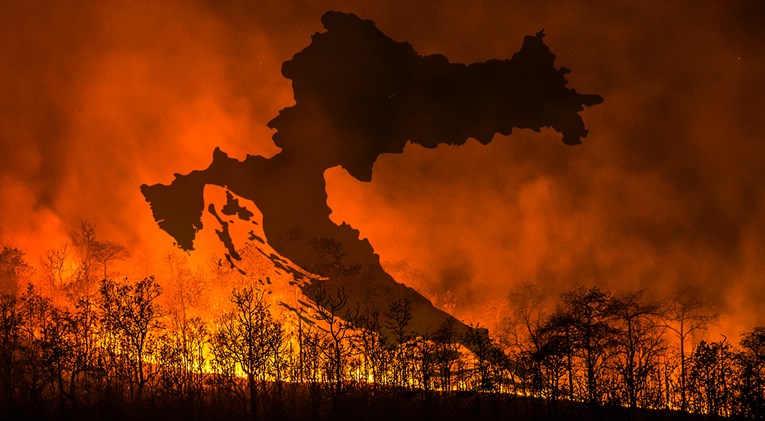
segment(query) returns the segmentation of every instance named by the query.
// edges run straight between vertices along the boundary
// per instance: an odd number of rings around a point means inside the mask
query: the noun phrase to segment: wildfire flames
[[[173,174],[207,166],[212,149],[219,146],[235,158],[279,153],[266,123],[294,102],[290,82],[279,75],[282,63],[310,43],[309,35],[322,29],[318,18],[325,10],[343,8],[372,20],[393,39],[406,40],[424,54],[442,53],[459,62],[477,62],[513,53],[523,36],[544,29],[558,64],[573,68],[571,85],[601,93],[609,104],[582,112],[592,131],[585,145],[564,149],[553,133],[517,131],[486,146],[472,140],[463,146],[428,149],[408,143],[403,154],[383,155],[375,164],[373,181],[363,184],[338,167],[324,173],[333,222],[347,222],[369,239],[387,271],[463,321],[488,328],[494,341],[508,340],[508,318],[519,318],[518,292],[533,288],[540,320],[552,316],[574,284],[620,295],[643,289],[647,301],[663,302],[682,290],[721,316],[688,338],[688,358],[704,338],[709,355],[725,353],[724,344],[743,348],[738,338],[764,324],[765,234],[765,148],[762,112],[765,108],[762,6],[752,1],[699,5],[692,1],[658,5],[645,1],[595,6],[576,0],[561,8],[524,2],[478,2],[467,11],[462,5],[400,2],[348,6],[330,2],[314,5],[281,2],[219,2],[199,0],[182,4],[78,2],[9,2],[0,14],[0,226],[4,290],[22,296],[28,282],[54,305],[74,311],[73,297],[98,294],[100,277],[132,283],[153,276],[164,290],[158,298],[164,326],[199,317],[211,330],[232,307],[231,290],[254,287],[266,293],[274,320],[284,324],[286,337],[295,345],[301,302],[290,272],[274,267],[270,246],[249,238],[253,225],[233,225],[232,232],[243,258],[240,272],[226,261],[215,230],[218,221],[206,211],[193,253],[183,253],[158,229],[137,185],[171,181]],[[206,202],[223,206],[225,189],[207,188]],[[369,380],[362,367],[348,368],[347,375]],[[680,344],[669,331],[668,342],[674,350]],[[548,392],[517,389],[516,394]]]

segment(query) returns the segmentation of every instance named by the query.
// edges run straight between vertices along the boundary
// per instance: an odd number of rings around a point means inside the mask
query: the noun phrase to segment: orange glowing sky
[[[472,2],[405,1],[352,3],[336,1],[196,1],[180,2],[8,1],[0,7],[0,238],[20,244],[32,256],[67,241],[67,235],[83,218],[96,222],[100,235],[138,250],[168,250],[171,238],[157,228],[137,186],[143,183],[169,183],[174,173],[207,167],[216,145],[238,159],[248,154],[273,155],[276,151],[265,123],[293,102],[290,82],[280,76],[280,64],[309,43],[311,34],[322,29],[319,18],[325,10],[343,10],[371,20],[393,40],[410,42],[420,54],[442,53],[457,63],[508,57],[518,49],[524,36],[545,29],[546,42],[557,56],[556,65],[573,69],[567,79],[581,92],[602,94],[606,103],[582,112],[590,133],[582,146],[566,147],[555,133],[519,131],[484,147],[473,140],[464,146],[427,149],[409,144],[404,154],[382,156],[376,164],[372,183],[360,183],[338,168],[327,172],[329,202],[335,222],[347,221],[369,239],[393,274],[430,295],[455,294],[457,317],[477,317],[503,298],[512,285],[529,280],[557,293],[576,282],[615,290],[643,287],[658,297],[680,286],[690,286],[717,303],[726,317],[722,322],[731,334],[765,322],[765,87],[765,44],[759,24],[765,20],[765,8],[760,1],[695,2],[476,1]]]

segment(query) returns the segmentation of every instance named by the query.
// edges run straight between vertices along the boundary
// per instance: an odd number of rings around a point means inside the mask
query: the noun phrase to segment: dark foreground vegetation
[[[664,302],[651,301],[643,292],[612,294],[596,288],[574,287],[564,293],[554,309],[546,311],[533,287],[519,288],[510,294],[507,312],[491,337],[473,329],[473,337],[463,339],[473,351],[457,345],[456,330],[447,323],[432,332],[413,332],[409,327],[411,312],[407,301],[395,301],[382,313],[348,306],[342,291],[332,295],[321,290],[307,301],[297,298],[290,304],[272,298],[269,282],[237,270],[241,283],[220,300],[220,310],[197,311],[200,278],[167,271],[172,297],[165,297],[159,281],[151,276],[135,281],[108,276],[107,263],[124,252],[118,245],[98,241],[81,236],[70,275],[62,276],[63,249],[48,255],[45,276],[51,287],[46,295],[30,284],[32,270],[21,250],[3,245],[0,253],[0,343],[0,419],[191,419],[381,420],[554,419],[706,419],[720,416],[751,419],[765,418],[765,328],[756,328],[742,335],[737,346],[724,337],[716,342],[698,336],[716,316],[702,300],[681,293]],[[223,283],[221,271],[213,282]]]
[[[702,421],[727,419],[719,416],[693,414],[667,410],[632,409],[615,406],[595,406],[562,400],[558,401],[496,393],[468,392],[410,391],[402,389],[375,390],[369,384],[347,389],[339,399],[333,400],[326,389],[313,389],[303,384],[284,384],[280,395],[266,394],[261,403],[257,419],[264,420],[307,421],[330,421],[339,420],[382,421],[435,420],[439,421],[548,420],[617,420]],[[253,420],[252,415],[226,394],[213,394],[195,399],[145,399],[140,402],[112,401],[76,408],[63,408],[48,404],[34,407],[22,407],[1,419],[26,420],[153,420],[162,421],[185,420]]]

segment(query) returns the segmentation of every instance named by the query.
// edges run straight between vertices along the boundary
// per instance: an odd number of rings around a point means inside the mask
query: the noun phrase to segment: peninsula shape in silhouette
[[[248,155],[244,161],[233,159],[216,147],[210,167],[175,177],[171,185],[141,185],[141,190],[160,228],[170,234],[181,248],[192,251],[196,232],[202,228],[205,185],[216,185],[255,203],[262,214],[263,240],[279,255],[269,255],[277,267],[284,267],[286,261],[320,277],[301,277],[300,288],[309,299],[322,287],[331,296],[343,289],[350,308],[373,308],[384,314],[390,303],[403,298],[411,302],[411,331],[421,333],[434,331],[445,322],[454,323],[459,338],[471,328],[435,307],[417,291],[398,282],[384,270],[371,244],[349,225],[331,222],[325,187],[324,171],[339,165],[360,181],[370,181],[376,159],[383,153],[402,153],[408,141],[431,149],[440,144],[462,145],[471,137],[486,145],[497,132],[508,136],[515,127],[538,131],[547,126],[562,134],[564,144],[576,145],[588,134],[579,112],[585,107],[603,102],[601,96],[580,94],[566,87],[566,68],[554,68],[554,56],[543,42],[543,33],[525,37],[521,49],[510,58],[466,65],[450,62],[442,55],[419,56],[410,44],[393,41],[375,27],[374,23],[351,14],[329,11],[321,17],[326,32],[314,34],[310,45],[283,64],[282,74],[293,82],[295,105],[282,110],[267,126],[277,130],[272,139],[282,151],[270,158]],[[228,231],[228,224],[211,205],[210,210],[223,228],[217,232],[227,248],[229,262],[239,258]],[[246,220],[253,214],[240,206],[229,192],[227,205],[220,212]]]

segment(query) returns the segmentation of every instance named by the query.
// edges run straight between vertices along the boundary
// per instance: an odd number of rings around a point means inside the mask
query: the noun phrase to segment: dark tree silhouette
[[[612,316],[609,305],[609,294],[605,293],[596,287],[588,289],[579,286],[569,290],[562,295],[563,305],[551,318],[549,328],[564,334],[567,338],[571,338],[571,350],[580,357],[584,365],[586,380],[586,401],[592,405],[600,402],[600,386],[599,382],[608,356],[607,350],[614,338],[615,330],[610,324]],[[573,375],[569,369],[569,378]]]
[[[695,349],[690,359],[690,368],[688,378],[688,390],[690,394],[690,409],[698,413],[704,413],[716,416],[727,416],[731,415],[733,368],[733,356],[730,343],[729,345],[725,339],[718,342],[709,342],[702,340]]]
[[[19,311],[24,322],[20,329],[22,348],[22,352],[19,364],[23,369],[23,374],[18,385],[22,387],[22,400],[33,405],[41,404],[44,393],[48,392],[57,387],[61,369],[65,355],[69,348],[65,342],[67,325],[66,318],[59,309],[54,306],[49,298],[43,297],[36,292],[33,286],[29,285],[26,291],[19,298]]]
[[[237,370],[241,370],[247,377],[246,393],[239,393],[242,399],[248,406],[248,412],[251,419],[258,419],[259,382],[264,378],[277,350],[281,349],[283,339],[282,326],[273,320],[264,297],[266,292],[249,287],[233,290],[230,299],[234,307],[217,321],[217,329],[213,335],[213,352],[216,365],[230,376],[236,376]],[[232,382],[233,387],[238,383]]]
[[[342,391],[345,378],[345,371],[352,349],[350,341],[353,327],[350,321],[356,319],[358,314],[351,311],[347,306],[347,297],[343,289],[339,289],[335,295],[330,295],[324,288],[317,288],[313,300],[316,304],[315,311],[313,316],[317,323],[317,327],[326,333],[322,342],[321,350],[326,360],[328,367],[327,373],[331,382],[334,384],[333,399],[337,398]]]
[[[572,360],[573,356],[572,341],[570,334],[571,330],[567,328],[559,329],[551,325],[537,327],[533,336],[535,340],[533,351],[521,354],[524,360],[523,391],[526,390],[527,382],[531,384],[533,392],[541,392],[552,401],[556,401],[559,397],[563,388],[560,383],[563,376],[567,373],[569,381],[568,389],[570,397],[573,393],[573,375]]]
[[[91,295],[98,280],[108,278],[108,265],[109,261],[125,259],[128,255],[127,249],[122,245],[116,242],[100,240],[97,237],[95,224],[91,222],[82,220],[79,229],[71,234],[72,242],[76,249],[77,263],[73,285],[70,285],[70,294],[75,301],[79,297]],[[52,263],[57,266],[59,257],[54,253]],[[103,270],[102,276],[98,268],[99,264]]]
[[[428,335],[416,338],[411,344],[412,360],[411,362],[414,367],[413,371],[414,375],[412,380],[416,380],[425,392],[431,390],[433,378],[437,371],[438,347]]]
[[[68,258],[68,243],[59,247],[50,249],[46,251],[45,255],[40,257],[40,263],[48,278],[50,285],[53,289],[62,289],[65,283],[64,276],[64,272],[67,256]]]
[[[115,260],[120,260],[125,259],[128,255],[127,249],[122,245],[118,243],[110,241],[95,241],[91,246],[91,251],[93,259],[102,265],[103,269],[103,277],[104,279],[108,277],[108,262]]]
[[[740,412],[744,415],[757,420],[765,418],[765,328],[761,327],[757,327],[753,331],[746,333],[742,336],[741,344],[742,350],[737,356],[738,371],[740,372],[739,387]]]
[[[391,356],[388,350],[388,344],[382,332],[382,325],[378,311],[368,309],[364,312],[359,314],[352,323],[360,328],[355,337],[355,341],[356,347],[362,355],[364,360],[363,369],[364,380],[371,378],[372,383],[375,387],[380,383],[382,374],[387,371],[391,361]]]
[[[676,335],[679,343],[680,363],[680,400],[681,410],[687,409],[687,395],[688,391],[687,382],[687,370],[686,365],[687,359],[685,346],[688,338],[697,331],[706,329],[709,323],[717,318],[717,314],[713,312],[709,304],[704,301],[699,297],[688,290],[681,290],[676,292],[667,304],[667,309],[665,313],[665,326]]]
[[[501,321],[500,341],[505,351],[514,362],[514,370],[510,373],[517,375],[515,388],[525,394],[530,391],[534,393],[542,391],[545,387],[544,382],[553,389],[547,392],[554,400],[557,396],[558,384],[561,374],[557,370],[557,357],[563,343],[557,331],[543,328],[544,311],[543,294],[535,285],[524,283],[510,290],[507,299],[509,312]],[[532,389],[528,390],[531,385]]]
[[[394,354],[393,358],[394,370],[394,384],[401,386],[406,384],[405,379],[407,375],[408,365],[407,347],[414,334],[410,330],[410,326],[412,318],[411,305],[411,301],[406,298],[400,298],[390,303],[385,314],[386,318],[385,322],[385,326],[391,333],[394,343]]]
[[[301,303],[307,311],[287,313],[284,323],[274,319],[265,292],[248,287],[232,291],[230,308],[212,324],[194,316],[181,323],[178,313],[165,313],[156,305],[161,291],[156,280],[148,278],[138,282],[103,280],[97,298],[83,297],[74,303],[49,299],[30,286],[20,296],[0,295],[0,418],[5,419],[255,419],[346,419],[350,413],[364,413],[367,419],[419,419],[430,415],[441,420],[526,418],[541,419],[696,419],[683,413],[646,411],[640,407],[658,408],[680,403],[679,371],[681,356],[658,344],[665,331],[664,320],[639,291],[613,296],[596,288],[574,288],[563,294],[561,306],[549,317],[541,316],[527,337],[520,340],[524,352],[510,354],[530,361],[508,366],[497,364],[490,338],[477,326],[468,330],[474,353],[464,352],[456,340],[457,331],[448,319],[438,330],[417,335],[408,330],[405,301],[392,306],[392,319],[399,320],[405,370],[394,377],[396,349],[386,347],[380,319],[375,312],[350,311],[342,294],[314,297],[321,305]],[[687,410],[701,414],[762,419],[765,334],[760,327],[742,335],[739,349],[727,341],[701,341],[687,359]],[[537,399],[484,392],[498,384],[504,370],[519,370],[512,375],[527,385],[516,385],[515,391],[547,399]],[[593,401],[609,405],[597,407],[575,401]],[[573,403],[560,400],[573,389]],[[301,329],[303,334],[292,336],[286,332]],[[630,354],[633,358],[630,384]]]
[[[97,382],[104,373],[104,368],[100,363],[104,361],[99,359],[98,344],[102,339],[100,330],[101,318],[99,312],[99,307],[95,299],[88,297],[80,297],[74,304],[74,309],[69,315],[69,347],[67,351],[67,366],[61,376],[60,391],[75,408],[80,404],[81,394],[91,392],[93,387],[93,383]]]
[[[174,320],[172,327],[166,330],[158,339],[155,347],[154,354],[159,370],[159,388],[165,400],[172,401],[178,401],[183,404],[187,404],[201,397],[204,392],[204,382],[207,359],[206,351],[209,340],[209,334],[206,323],[198,316],[182,322]]]
[[[442,390],[450,391],[453,387],[452,378],[455,365],[460,357],[460,353],[458,347],[458,334],[453,320],[445,320],[432,335],[432,339],[436,344],[436,362]]]
[[[18,307],[17,298],[13,295],[3,293],[0,297],[0,385],[3,401],[3,412],[8,413],[13,410],[17,399],[17,388],[19,383],[23,381],[22,376],[23,371],[18,362],[22,352],[22,346],[21,331],[24,321]]]
[[[117,357],[127,366],[127,374],[131,399],[141,399],[143,390],[148,381],[158,372],[146,363],[149,348],[156,339],[157,332],[162,326],[160,319],[162,315],[162,307],[155,301],[161,293],[161,287],[153,277],[149,277],[132,284],[126,281],[122,282],[106,279],[101,281],[99,291],[99,304],[101,312],[101,320],[105,329],[112,334],[118,346],[119,353]]]
[[[617,356],[615,363],[616,370],[622,378],[622,383],[626,389],[627,399],[630,408],[638,407],[638,398],[647,389],[650,376],[654,371],[664,350],[663,332],[665,328],[658,322],[657,317],[660,313],[660,304],[646,301],[644,291],[636,291],[623,294],[612,298],[610,311],[613,317],[616,329],[614,343]]]
[[[500,363],[496,355],[493,351],[496,349],[489,336],[488,330],[479,326],[471,326],[471,329],[467,331],[465,341],[471,345],[470,349],[474,350],[474,356],[476,360],[476,369],[480,378],[478,388],[486,391],[495,390],[497,387],[496,380],[493,375],[493,366]]]
[[[76,269],[72,285],[70,285],[71,293],[75,299],[82,296],[90,296],[93,292],[94,286],[96,283],[96,268],[97,262],[93,252],[97,242],[96,238],[95,227],[93,223],[83,220],[80,224],[79,230],[72,232],[70,236],[76,251],[77,261]]]

